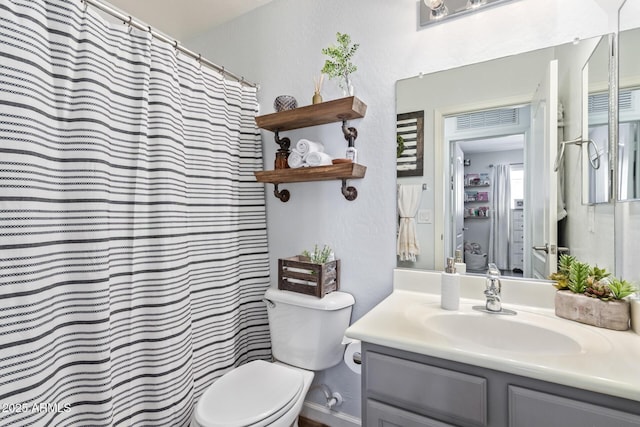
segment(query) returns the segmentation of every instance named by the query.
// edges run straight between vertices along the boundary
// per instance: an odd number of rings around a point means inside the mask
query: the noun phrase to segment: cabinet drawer
[[[551,426],[574,427],[595,426],[638,427],[640,423],[640,416],[580,401],[515,386],[509,386],[509,427],[528,427]]]
[[[487,426],[487,388],[486,379],[404,359],[392,357],[373,352],[367,352],[366,360],[363,364],[367,378],[367,395],[391,404],[424,414],[428,413],[449,420],[483,426]]]
[[[454,427],[453,425],[434,420],[402,409],[371,400],[367,400],[366,406],[367,418],[363,427],[395,427],[399,426],[406,427]]]
[[[518,221],[514,220],[513,222],[512,220],[512,228],[515,232],[516,230],[523,231],[524,229],[524,222],[522,221]]]
[[[512,210],[512,219],[515,221],[523,221],[524,217],[523,212],[523,210]]]

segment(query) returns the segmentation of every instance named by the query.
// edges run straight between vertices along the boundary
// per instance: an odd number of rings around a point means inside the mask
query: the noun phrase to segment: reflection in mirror
[[[504,275],[544,278],[555,269],[558,250],[564,250],[584,261],[613,270],[613,209],[610,204],[583,205],[583,153],[587,152],[586,143],[582,147],[568,146],[558,173],[553,170],[558,143],[583,137],[583,96],[582,69],[602,38],[598,37],[575,44],[567,44],[399,81],[396,86],[398,114],[424,111],[424,172],[421,176],[398,177],[398,185],[419,186],[424,190],[415,209],[416,238],[420,248],[414,261],[398,261],[398,267],[443,270],[446,259],[458,248],[464,248],[467,270],[484,273],[488,262],[498,262]]]
[[[483,273],[487,270],[488,258],[487,253],[495,253],[492,261],[502,269],[521,276],[524,269],[524,220],[523,216],[525,180],[523,175],[525,142],[530,126],[530,107],[526,105],[471,112],[445,117],[444,140],[450,154],[451,176],[453,187],[450,193],[453,218],[452,249],[463,251],[466,257],[467,271],[471,273]]]
[[[635,15],[636,19],[640,18],[638,1],[627,1],[622,8],[620,18],[621,30],[619,34],[618,48],[619,56],[619,86],[618,109],[619,124],[618,133],[618,195],[620,200],[640,199],[640,194],[640,96],[640,57],[637,52],[640,45],[640,28],[626,29],[626,22],[632,23],[631,17]]]
[[[638,263],[638,243],[640,239],[640,208],[638,188],[638,155],[638,142],[637,125],[639,116],[638,107],[640,100],[638,93],[640,86],[640,59],[638,55],[640,40],[640,1],[636,0],[626,0],[619,11],[618,57],[619,119],[619,153],[618,157],[619,175],[618,197],[625,202],[615,204],[616,224],[616,273],[627,280],[640,285],[640,263]],[[640,299],[640,293],[636,296]]]
[[[609,169],[608,165],[609,151],[609,37],[602,37],[583,69],[583,81],[586,85],[586,92],[588,96],[587,119],[587,129],[588,139],[593,142],[583,146],[582,152],[583,158],[583,179],[589,184],[585,188],[583,201],[588,204],[605,203],[609,201]]]

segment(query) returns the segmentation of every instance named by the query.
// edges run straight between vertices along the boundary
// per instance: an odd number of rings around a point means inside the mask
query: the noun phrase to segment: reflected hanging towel
[[[397,243],[397,254],[400,258],[400,261],[416,261],[416,256],[420,254],[420,248],[416,234],[415,217],[420,205],[422,190],[421,184],[402,184],[398,186],[398,210],[400,219]]]

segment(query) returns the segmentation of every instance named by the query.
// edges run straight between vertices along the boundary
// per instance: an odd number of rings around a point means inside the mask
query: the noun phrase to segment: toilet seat
[[[197,423],[207,427],[261,427],[270,424],[292,408],[303,390],[304,380],[302,372],[293,368],[258,360],[246,364],[234,369],[221,377],[204,392],[197,404],[195,414]]]

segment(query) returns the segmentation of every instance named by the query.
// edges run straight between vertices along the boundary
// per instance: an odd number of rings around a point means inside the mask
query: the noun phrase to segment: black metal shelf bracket
[[[351,201],[355,200],[357,197],[358,193],[356,188],[352,186],[347,186],[347,181],[346,179],[342,179],[342,184],[341,191],[346,200]]]
[[[287,152],[289,152],[290,145],[291,143],[290,138],[286,137],[282,138],[279,137],[279,131],[275,129],[274,134],[274,138],[276,143],[280,146],[280,150]]]
[[[287,202],[290,198],[290,193],[289,191],[285,189],[279,192],[279,188],[277,183],[275,184],[274,185],[274,193],[275,197],[279,199],[283,202]]]
[[[343,120],[342,125],[342,129],[344,137],[348,142],[348,147],[354,147],[355,139],[357,138],[358,134],[357,129],[354,127],[347,127],[348,123],[346,120]]]

